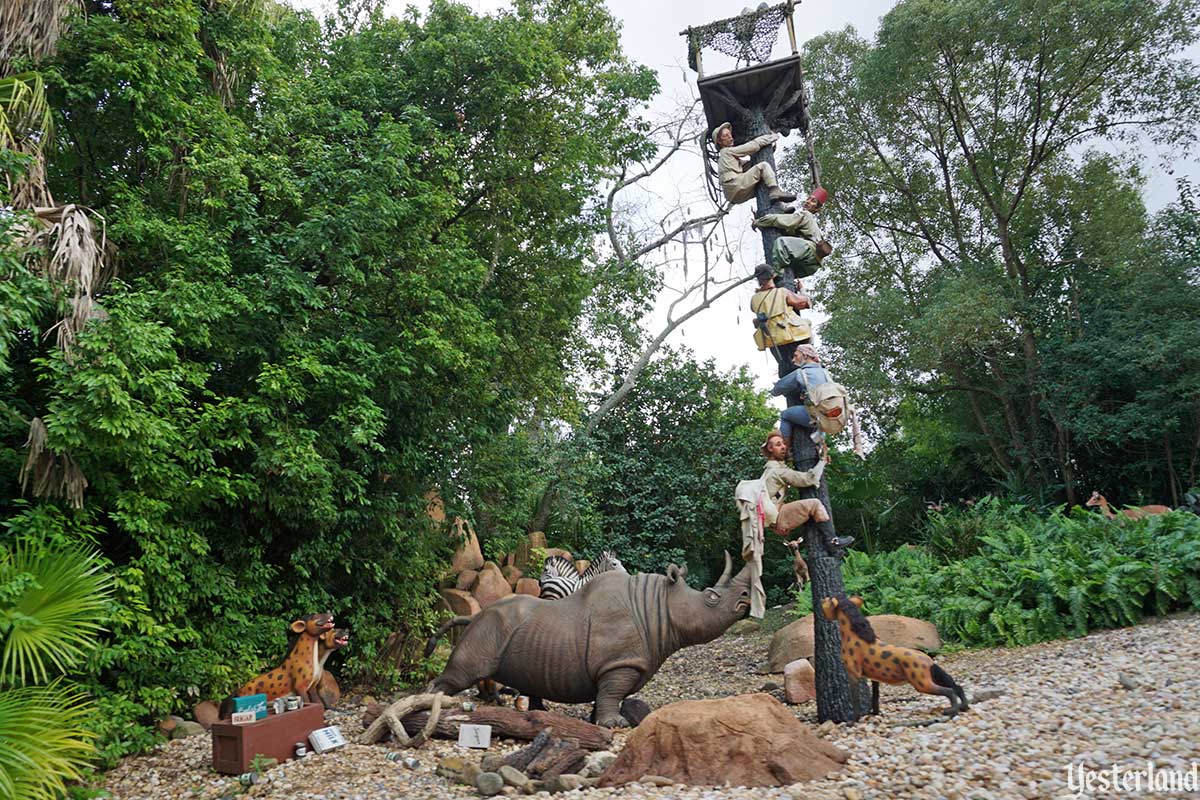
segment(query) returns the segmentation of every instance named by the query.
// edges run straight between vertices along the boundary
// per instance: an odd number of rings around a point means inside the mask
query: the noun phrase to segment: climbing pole
[[[774,131],[784,135],[797,128],[805,137],[813,187],[820,186],[820,171],[812,144],[809,103],[795,32],[793,0],[772,6],[763,4],[740,15],[682,31],[688,42],[688,64],[698,73],[697,84],[710,131],[728,121],[737,142],[745,142]],[[855,722],[848,675],[840,657],[840,636],[835,623],[815,614],[815,665],[818,715],[822,721]],[[806,536],[814,609],[819,609],[821,597],[845,595],[839,555],[829,550],[828,544],[836,535],[831,521],[808,524]],[[812,469],[823,455],[808,435],[792,436],[795,469],[803,471]],[[709,48],[738,60],[736,69],[706,76],[703,69],[703,50]],[[786,23],[792,53],[780,59],[769,60],[781,22]],[[717,144],[707,140],[706,170],[714,200],[720,201],[720,191],[711,163],[717,160]],[[817,498],[831,511],[827,482],[824,477],[818,487],[798,489],[800,498]],[[761,229],[765,259],[770,263],[772,249],[781,232],[772,226]],[[759,217],[773,207],[766,185],[759,183],[755,200]],[[750,158],[752,165],[764,161],[775,168],[773,147],[763,147]],[[789,265],[784,272],[784,286],[791,286],[794,274]],[[795,367],[781,364],[781,376]]]

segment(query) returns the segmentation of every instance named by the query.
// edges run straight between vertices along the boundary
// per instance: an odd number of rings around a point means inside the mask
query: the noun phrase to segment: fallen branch
[[[467,712],[448,705],[434,721],[430,734],[439,738],[457,739],[460,726],[464,724],[489,725],[496,736],[525,741],[533,740],[545,729],[553,736],[578,740],[579,746],[587,750],[603,750],[612,745],[612,731],[579,719],[554,712],[542,711],[519,711],[505,707],[486,706]],[[368,743],[382,740],[389,730],[396,731],[385,718],[389,710],[396,709],[397,725],[404,734],[396,737],[397,741],[408,746],[409,731],[423,731],[429,728],[432,715],[426,712],[433,700],[423,701],[418,698],[432,698],[434,695],[415,695],[392,704],[375,703],[367,707],[363,717],[363,724],[366,730],[361,740]]]

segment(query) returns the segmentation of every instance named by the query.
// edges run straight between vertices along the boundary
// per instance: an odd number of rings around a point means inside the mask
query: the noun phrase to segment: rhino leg
[[[597,693],[593,714],[595,724],[606,727],[626,727],[630,724],[621,715],[619,709],[621,701],[638,689],[642,679],[642,672],[628,666],[611,670],[598,677],[597,684]]]
[[[497,669],[497,658],[481,658],[477,652],[472,652],[471,648],[463,648],[461,642],[453,652],[443,672],[428,687],[429,692],[441,692],[449,695],[453,695],[491,677]]]

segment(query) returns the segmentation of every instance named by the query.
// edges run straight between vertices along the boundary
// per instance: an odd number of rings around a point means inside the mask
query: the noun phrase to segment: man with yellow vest
[[[800,317],[796,312],[812,307],[808,296],[784,287],[776,287],[774,272],[768,264],[760,264],[755,271],[755,276],[759,281],[759,286],[749,302],[755,325],[754,340],[759,350],[770,350],[778,362],[780,378],[793,369],[792,356],[797,345],[811,341],[812,330],[809,321]]]

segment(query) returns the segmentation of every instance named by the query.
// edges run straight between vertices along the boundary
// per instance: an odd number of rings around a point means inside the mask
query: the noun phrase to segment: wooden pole
[[[791,51],[793,55],[798,54],[798,49],[795,31],[793,13],[795,4],[793,0],[789,0],[786,7],[786,14],[785,19],[791,47]]]

